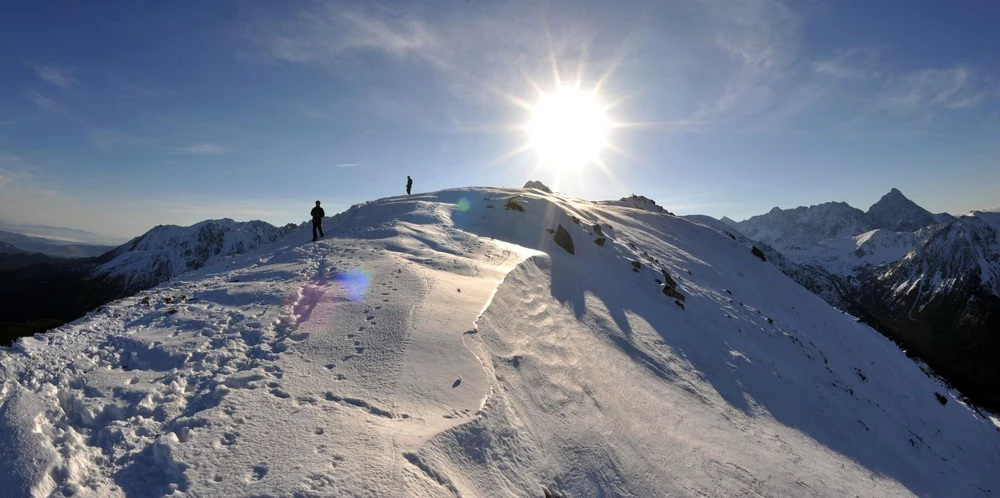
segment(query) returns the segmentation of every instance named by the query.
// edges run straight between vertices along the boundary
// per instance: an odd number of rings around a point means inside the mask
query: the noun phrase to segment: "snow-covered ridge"
[[[822,204],[785,210],[776,207],[765,214],[752,217],[737,224],[737,228],[749,238],[767,243],[782,251],[789,251],[807,249],[818,243],[833,239],[850,237],[876,228],[862,211],[842,202],[830,202]]]
[[[115,280],[126,289],[136,290],[152,286],[186,272],[198,269],[276,241],[289,233],[293,227],[276,227],[262,221],[236,222],[230,219],[204,221],[188,227],[169,225],[158,226],[120,246],[102,257],[105,261],[93,271],[96,277]]]
[[[659,205],[652,199],[642,195],[631,194],[630,196],[624,197],[617,201],[604,201],[600,204],[609,205],[626,206],[649,211],[670,214],[665,208]]]
[[[979,284],[995,296],[1000,296],[1000,213],[976,211],[959,217],[953,222],[922,229],[916,233],[917,245],[886,272],[881,278],[894,281],[898,289],[912,289],[922,282],[922,300],[932,299],[937,294],[950,291],[956,285],[970,279],[977,279]]]
[[[14,495],[193,496],[558,496],[766,495],[989,496],[1000,461],[1000,439],[995,428],[922,371],[885,338],[831,307],[752,254],[745,243],[685,219],[628,205],[599,204],[541,191],[469,188],[367,202],[330,219],[327,239],[308,244],[305,226],[271,245],[198,270],[42,336],[23,339],[0,356],[0,487]]]
[[[973,278],[979,278],[990,293],[1000,296],[996,275],[1000,274],[1000,263],[994,255],[1000,248],[1000,242],[996,242],[993,213],[976,211],[957,217],[944,217],[930,213],[914,203],[894,187],[865,213],[844,203],[829,203],[786,210],[775,208],[766,214],[753,217],[737,224],[737,229],[751,239],[768,243],[797,264],[818,266],[836,276],[860,282],[859,274],[876,275],[881,281],[892,275],[896,295],[917,291],[922,295],[917,301],[925,301],[943,292],[950,292],[955,284]],[[884,272],[874,269],[885,266]]]

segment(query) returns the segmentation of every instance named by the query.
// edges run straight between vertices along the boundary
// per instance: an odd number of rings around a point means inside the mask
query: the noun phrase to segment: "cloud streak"
[[[60,112],[60,107],[58,102],[54,99],[34,90],[30,90],[25,93],[25,97],[39,108],[46,111],[53,112]]]
[[[44,81],[61,88],[66,89],[70,88],[78,82],[73,76],[71,70],[42,64],[38,64],[34,66],[35,74]]]
[[[880,95],[875,108],[900,113],[908,113],[930,109],[946,109],[953,110],[973,108],[983,101],[985,97],[973,82],[974,76],[972,69],[960,66],[946,69],[925,69],[890,80],[885,91]]]
[[[127,145],[135,144],[141,141],[139,138],[113,130],[101,129],[103,130],[96,130],[90,133],[90,139],[92,144],[98,148],[107,151],[111,151]]]
[[[401,59],[434,45],[436,40],[426,23],[412,16],[392,14],[382,10],[383,16],[375,17],[357,10],[345,9],[341,6],[325,5],[320,8],[309,11],[301,11],[291,19],[276,23],[262,21],[249,26],[246,33],[248,38],[262,48],[267,57],[288,62],[314,62],[327,65],[335,65],[350,59],[352,53],[367,50],[375,50]]]
[[[231,151],[231,149],[217,144],[207,143],[201,143],[179,148],[178,151],[190,154],[203,155],[217,155],[226,153]]]

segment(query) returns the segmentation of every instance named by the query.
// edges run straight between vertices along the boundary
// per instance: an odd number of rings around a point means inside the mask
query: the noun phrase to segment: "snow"
[[[595,203],[539,191],[469,188],[369,202],[326,220],[328,238],[312,244],[306,226],[273,243],[185,274],[136,296],[115,302],[65,327],[20,341],[0,353],[0,485],[19,496],[73,494],[88,496],[541,496],[546,492],[578,496],[750,495],[987,496],[999,487],[1000,437],[993,423],[958,401],[885,338],[836,310],[751,254],[747,246],[711,228],[628,202]],[[572,235],[573,255],[556,245],[550,232],[561,226]],[[674,280],[684,302],[663,295],[663,280]],[[502,208],[514,196],[525,212]]]

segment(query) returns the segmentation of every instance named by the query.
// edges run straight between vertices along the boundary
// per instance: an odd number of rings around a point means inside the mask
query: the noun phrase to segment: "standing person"
[[[321,201],[317,200],[314,207],[311,211],[312,221],[313,241],[317,241],[317,230],[320,238],[324,236],[322,226],[322,222],[325,215],[324,209],[320,207]]]
[[[413,182],[410,176],[407,176],[406,191],[407,195],[410,195],[411,191],[412,184]]]

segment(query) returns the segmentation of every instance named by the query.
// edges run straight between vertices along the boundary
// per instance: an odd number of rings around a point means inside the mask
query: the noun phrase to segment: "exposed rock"
[[[639,272],[641,267],[641,262],[637,261],[631,261],[632,268],[633,272]]]
[[[568,231],[560,224],[558,226],[554,235],[554,242],[570,254],[575,254],[575,249],[573,241]]]
[[[594,241],[598,246],[603,247],[606,242],[607,239],[604,237],[600,237],[602,238],[595,239]]]
[[[601,235],[603,234],[602,229],[600,225],[595,223],[593,226],[593,229],[596,234]]]
[[[668,286],[664,286],[663,293],[668,296],[676,299],[680,301],[685,301],[687,297],[675,289]]]
[[[621,198],[621,202],[626,203],[632,207],[649,211],[665,213],[665,214],[674,215],[661,206],[657,205],[653,200],[644,196],[632,194],[631,196]]]
[[[513,210],[517,211],[524,212],[523,206],[517,202],[517,196],[508,199],[505,205],[505,210]]]
[[[525,189],[534,189],[542,191],[548,193],[552,193],[551,189],[539,181],[532,180],[525,183],[523,187]]]
[[[677,283],[666,271],[661,269],[661,273],[663,277],[663,293],[668,296],[674,298],[679,301],[686,301],[686,296],[676,290]],[[684,306],[681,304],[682,310]]]
[[[758,248],[756,246],[752,246],[751,250],[752,254],[760,259],[765,262],[767,261],[765,256],[763,252]]]
[[[906,197],[897,188],[893,188],[876,203],[870,207],[866,214],[874,226],[900,232],[911,232],[923,227],[938,223],[938,217],[918,205]]]

